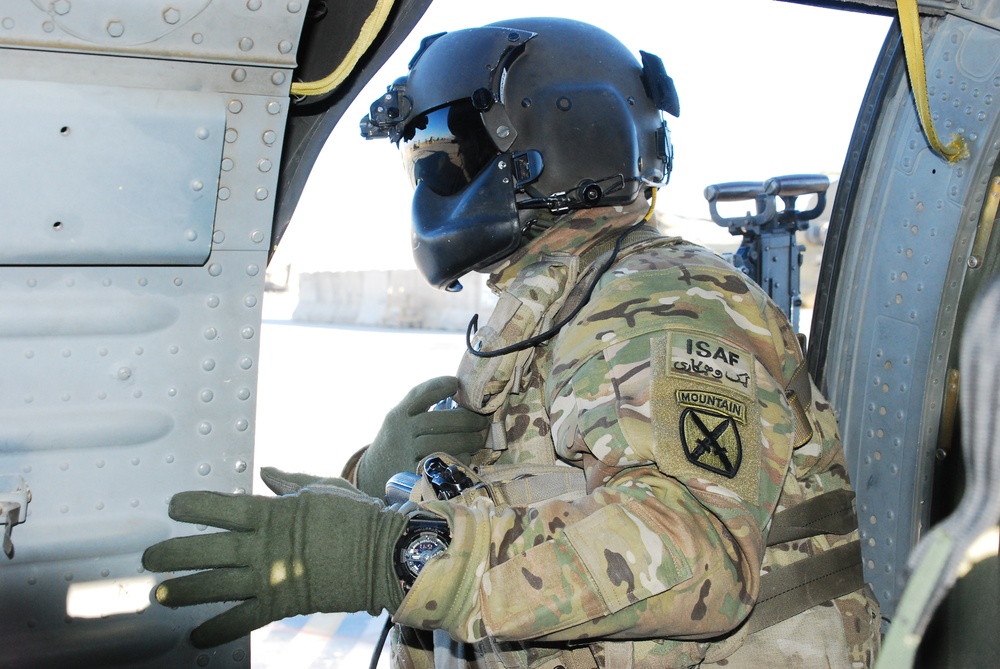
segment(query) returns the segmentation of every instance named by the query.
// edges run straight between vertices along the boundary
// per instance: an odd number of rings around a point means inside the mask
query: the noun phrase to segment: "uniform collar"
[[[540,236],[528,242],[512,254],[493,267],[487,283],[493,292],[500,293],[507,289],[518,275],[526,268],[547,257],[570,256],[583,256],[589,250],[616,238],[625,230],[640,221],[649,212],[649,203],[641,197],[632,203],[621,207],[606,207],[573,211],[557,219],[549,230]]]

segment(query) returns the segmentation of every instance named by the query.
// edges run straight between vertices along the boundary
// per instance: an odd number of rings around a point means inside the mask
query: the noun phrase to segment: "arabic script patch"
[[[750,353],[730,343],[710,336],[681,332],[672,332],[669,337],[669,348],[668,373],[702,381],[717,383],[728,389],[750,396],[754,390],[753,361]]]

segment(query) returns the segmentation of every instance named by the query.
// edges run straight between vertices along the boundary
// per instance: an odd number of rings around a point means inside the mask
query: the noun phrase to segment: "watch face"
[[[406,570],[415,577],[421,571],[428,560],[447,549],[448,545],[436,531],[424,530],[415,534],[401,552],[400,561]]]

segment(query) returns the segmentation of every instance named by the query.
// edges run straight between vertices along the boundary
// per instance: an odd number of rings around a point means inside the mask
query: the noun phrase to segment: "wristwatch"
[[[408,592],[419,574],[429,560],[447,549],[451,539],[448,524],[445,519],[425,513],[419,513],[411,517],[396,544],[394,567],[404,592]]]

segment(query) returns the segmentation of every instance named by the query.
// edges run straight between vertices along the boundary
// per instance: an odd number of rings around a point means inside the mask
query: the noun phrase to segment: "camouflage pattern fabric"
[[[492,441],[473,461],[484,475],[492,465],[569,463],[582,469],[586,489],[577,496],[517,505],[497,504],[488,494],[463,496],[460,500],[423,502],[425,508],[449,520],[453,541],[448,551],[428,563],[393,618],[409,628],[446,631],[454,639],[448,648],[428,643],[426,634],[400,628],[394,636],[396,667],[690,667],[744,660],[794,666],[795,648],[754,634],[749,642],[740,627],[754,606],[761,574],[857,537],[819,537],[765,549],[766,532],[773,513],[822,492],[848,486],[836,424],[829,406],[816,389],[808,426],[797,425],[783,391],[802,356],[788,321],[759,289],[712,252],[677,240],[657,239],[629,246],[603,276],[587,305],[557,336],[519,359],[489,366],[475,359],[463,361],[464,405],[493,413]],[[550,323],[554,305],[577,287],[553,281],[524,281],[524,272],[566,255],[578,257],[639,221],[645,211],[642,200],[627,209],[574,212],[503,264],[490,279],[497,293],[509,292]],[[833,666],[869,666],[878,644],[878,607],[867,590],[833,602],[844,629]],[[525,339],[548,326],[528,319],[510,329],[513,310],[485,329],[484,349],[515,343],[498,334],[506,329]],[[806,443],[794,443],[795,434],[812,434]]]

